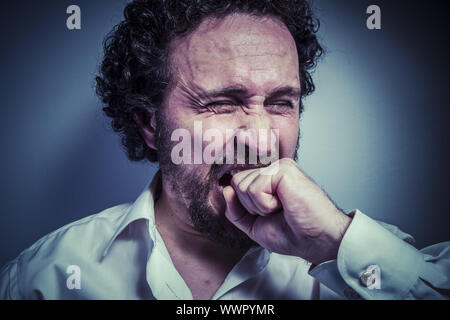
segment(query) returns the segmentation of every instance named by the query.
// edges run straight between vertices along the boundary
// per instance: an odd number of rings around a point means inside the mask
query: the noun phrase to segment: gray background
[[[320,36],[329,51],[314,75],[318,91],[306,100],[306,110],[301,121],[302,138],[300,152],[300,165],[345,210],[358,208],[371,217],[395,224],[415,236],[420,247],[449,239],[449,157],[447,152],[450,133],[448,108],[450,63],[447,54],[448,50],[450,1],[414,1],[317,0],[314,5],[322,23]],[[0,188],[0,265],[13,258],[45,234],[75,220],[120,203],[134,201],[156,170],[156,165],[129,163],[121,149],[118,138],[110,130],[94,92],[94,77],[102,55],[101,43],[106,33],[120,20],[125,1],[45,0],[35,1],[1,1],[0,38],[2,42],[0,54],[0,83],[1,97],[0,120],[1,173]],[[370,31],[365,27],[366,9],[371,4],[380,5],[382,12],[382,31]],[[71,4],[80,5],[82,14],[82,30],[69,32],[66,27],[66,8]]]

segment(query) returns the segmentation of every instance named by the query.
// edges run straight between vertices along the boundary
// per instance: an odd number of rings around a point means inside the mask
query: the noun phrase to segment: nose
[[[273,151],[277,150],[278,142],[278,137],[277,130],[272,127],[270,118],[264,110],[260,111],[249,112],[242,115],[241,124],[235,134],[235,140],[238,147],[238,157],[239,155],[239,146],[244,147],[249,153],[249,155],[256,154],[259,158],[266,157],[270,157]]]

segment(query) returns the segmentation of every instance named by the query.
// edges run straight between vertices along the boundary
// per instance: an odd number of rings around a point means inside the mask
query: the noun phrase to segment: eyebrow
[[[249,93],[247,89],[243,86],[237,85],[234,85],[216,90],[206,91],[202,91],[197,94],[201,98],[213,98],[223,96],[231,96],[250,97],[252,94]]]
[[[248,98],[254,95],[250,92],[243,86],[239,85],[234,85],[216,90],[208,91],[202,91],[197,94],[199,98],[203,99],[208,98],[213,98],[223,96],[228,96]],[[284,86],[282,87],[276,88],[269,92],[266,99],[272,99],[280,97],[287,96],[295,99],[300,100],[301,96],[301,89],[299,88],[288,86]]]
[[[270,92],[267,98],[272,99],[285,96],[293,98],[297,100],[301,100],[301,90],[302,89],[289,86],[283,86],[285,87],[280,87],[275,89]]]

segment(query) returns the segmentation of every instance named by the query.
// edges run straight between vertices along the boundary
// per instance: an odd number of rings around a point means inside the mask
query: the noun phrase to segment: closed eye
[[[242,105],[233,101],[225,100],[221,100],[223,101],[217,101],[211,102],[205,105],[203,108],[216,113],[230,113],[235,111]]]
[[[244,105],[241,103],[229,100],[221,100],[217,101],[210,102],[204,105],[203,109],[209,112],[212,112],[217,114],[221,114],[232,113],[236,111]],[[278,100],[271,102],[265,103],[265,107],[268,112],[275,114],[285,114],[290,113],[295,110],[295,106],[291,101],[287,100]]]
[[[293,106],[291,102],[287,100],[285,101],[278,101],[267,103],[266,105],[283,106],[287,106],[293,108]]]
[[[269,102],[265,104],[266,110],[267,108],[270,112],[279,113],[283,113],[292,112],[290,111],[294,110],[294,106],[292,102],[287,100],[283,100],[281,101],[277,101]]]

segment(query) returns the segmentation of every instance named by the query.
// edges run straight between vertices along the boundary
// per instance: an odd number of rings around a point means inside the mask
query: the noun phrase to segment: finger
[[[224,188],[223,192],[227,207],[225,213],[225,215],[229,221],[235,225],[238,229],[242,231],[246,234],[251,238],[251,233],[253,225],[257,217],[249,214],[241,204],[234,189],[229,186]]]
[[[291,159],[284,158],[274,163],[278,168],[271,176],[271,187],[272,193],[276,195],[283,208],[284,212],[294,212],[298,211],[299,203],[299,193],[306,194],[310,188],[311,185],[310,181],[307,177],[301,170],[295,162]],[[298,199],[295,201],[292,199]]]
[[[252,182],[247,189],[247,194],[250,199],[257,208],[260,215],[265,216],[278,211],[282,209],[282,205],[276,194],[272,189],[272,177],[268,175],[258,175]]]
[[[244,172],[242,172],[242,175],[236,176],[241,173],[235,175],[237,179],[232,178],[231,185],[234,189],[242,205],[246,208],[249,213],[256,215],[258,214],[257,208],[249,197],[247,191],[248,187],[259,174],[259,170],[253,170],[242,178]]]
[[[233,175],[231,183],[237,185],[245,179],[249,175],[259,171],[259,169],[249,169],[251,170],[240,171]]]

